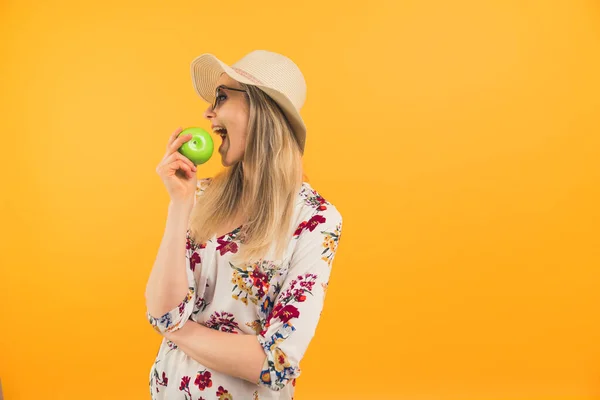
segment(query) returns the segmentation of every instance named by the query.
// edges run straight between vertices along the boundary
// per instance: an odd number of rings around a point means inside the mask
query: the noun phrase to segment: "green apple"
[[[202,164],[208,161],[212,156],[214,149],[214,144],[211,135],[205,130],[199,127],[188,127],[181,132],[178,136],[190,134],[192,135],[191,139],[186,142],[177,150],[196,165]]]

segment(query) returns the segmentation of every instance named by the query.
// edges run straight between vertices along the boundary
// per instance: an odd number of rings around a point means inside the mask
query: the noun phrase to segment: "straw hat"
[[[300,114],[300,110],[306,100],[306,83],[303,75],[295,63],[287,57],[280,54],[264,50],[254,50],[230,66],[211,54],[207,53],[200,55],[191,62],[191,74],[194,87],[199,96],[210,104],[214,102],[215,90],[219,77],[224,72],[236,81],[255,86],[262,90],[274,100],[280,107],[290,123],[302,151],[304,151],[306,136],[306,127]]]

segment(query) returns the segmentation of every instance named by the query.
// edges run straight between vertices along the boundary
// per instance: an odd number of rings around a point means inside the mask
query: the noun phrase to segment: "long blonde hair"
[[[243,225],[240,234],[244,245],[233,259],[247,262],[265,257],[274,244],[275,257],[279,258],[283,256],[290,234],[296,196],[305,178],[302,165],[302,152],[290,125],[278,105],[265,93],[256,86],[241,84],[246,91],[249,107],[248,135],[243,160],[235,164],[213,177],[194,207],[190,217],[190,236],[197,243],[204,243],[215,234],[219,227],[241,212],[247,219]]]

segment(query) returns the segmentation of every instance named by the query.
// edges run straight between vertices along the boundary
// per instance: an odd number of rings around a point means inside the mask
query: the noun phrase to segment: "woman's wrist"
[[[169,215],[174,214],[181,214],[189,216],[193,207],[194,203],[193,198],[189,200],[170,200],[168,207],[168,211]]]

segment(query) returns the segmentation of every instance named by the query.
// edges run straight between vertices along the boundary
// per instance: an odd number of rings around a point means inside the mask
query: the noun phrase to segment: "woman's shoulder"
[[[325,218],[331,221],[341,222],[342,218],[341,212],[331,201],[327,199],[316,189],[309,183],[309,182],[303,181],[297,196],[296,205],[296,217],[299,224],[306,221],[311,218],[316,219],[320,219]],[[204,177],[198,179],[196,190],[196,197],[201,196],[215,178],[212,177]]]
[[[309,182],[303,182],[302,187],[299,193],[298,197],[299,215],[301,222],[310,219],[317,219],[321,220],[325,219],[331,222],[337,223],[341,222],[342,218],[341,212],[339,210],[331,201],[327,199],[316,189]]]

